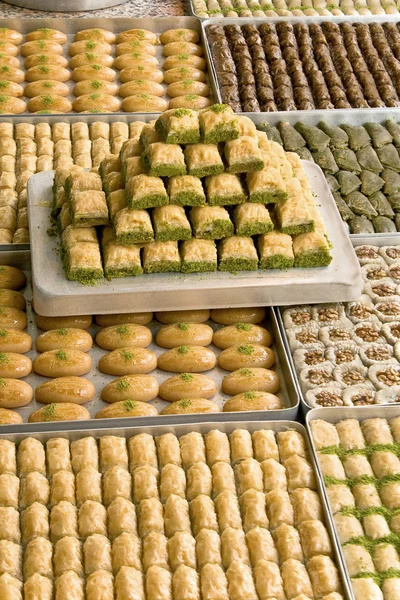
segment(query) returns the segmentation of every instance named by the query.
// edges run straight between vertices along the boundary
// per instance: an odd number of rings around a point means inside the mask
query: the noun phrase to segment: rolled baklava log
[[[365,99],[360,84],[359,84],[347,55],[340,32],[339,26],[335,23],[325,22],[322,25],[322,30],[327,40],[332,60],[336,70],[340,75],[346,94],[348,100],[353,108],[368,108],[368,104]]]
[[[365,61],[362,53],[358,44],[357,34],[353,26],[349,23],[342,23],[340,26],[342,36],[349,60],[350,60],[357,78],[363,90],[366,99],[370,107],[382,107],[386,104],[381,99],[378,92],[375,81]]]
[[[230,105],[235,112],[241,112],[242,107],[240,101],[237,77],[236,76],[236,69],[224,30],[220,25],[211,25],[207,27],[207,34],[209,41],[215,69],[221,92],[222,102]]]
[[[247,44],[240,27],[236,25],[229,25],[224,28],[225,32],[232,55],[234,61],[236,66],[239,92],[240,99],[243,112],[260,112],[260,107],[257,98],[256,84],[253,70],[252,59]]]
[[[274,24],[264,23],[259,28],[265,54],[268,64],[274,88],[274,97],[279,110],[296,110],[296,104],[294,100],[294,94],[291,80],[287,72],[285,60],[283,58],[278,35]]]
[[[274,100],[273,86],[260,35],[256,26],[252,25],[246,25],[241,28],[245,37],[253,62],[253,69],[256,83],[257,95],[260,106],[262,112],[275,112],[278,110]]]
[[[400,33],[395,23],[388,22],[383,24],[383,28],[390,48],[394,54],[395,58],[400,59]]]
[[[398,95],[400,94],[400,65],[398,61],[395,57],[391,49],[382,26],[380,23],[372,23],[370,26],[370,30],[372,42],[380,57],[381,57],[386,69],[390,76],[395,89]]]
[[[386,70],[382,61],[377,51],[373,45],[368,24],[364,23],[355,24],[355,28],[359,45],[365,60],[374,78],[379,94],[386,106],[393,107],[400,106],[399,98],[394,88],[390,77]]]

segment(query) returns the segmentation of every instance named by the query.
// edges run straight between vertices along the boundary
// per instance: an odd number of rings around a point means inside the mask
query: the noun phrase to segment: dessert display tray
[[[32,10],[37,10],[49,12],[63,12],[68,13],[78,11],[90,11],[104,9],[123,4],[128,0],[8,0],[8,4]]]
[[[314,302],[337,301],[349,301],[359,297],[362,287],[361,275],[358,263],[321,169],[314,164],[304,160],[305,170],[318,203],[332,244],[333,259],[329,267],[310,269],[292,269],[286,272],[276,271],[262,271],[242,272],[234,274],[219,272],[207,274],[155,274],[109,281],[104,280],[94,287],[86,287],[66,279],[59,253],[56,239],[48,237],[47,230],[50,225],[50,204],[52,196],[53,172],[45,172],[33,176],[28,183],[28,207],[32,253],[33,285],[36,311],[45,316],[84,314],[105,314],[123,312],[136,312],[192,308],[288,305],[306,303],[312,295]]]

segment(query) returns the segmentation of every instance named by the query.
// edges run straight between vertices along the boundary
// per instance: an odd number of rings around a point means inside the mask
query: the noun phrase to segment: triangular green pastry
[[[300,122],[295,124],[295,128],[303,137],[306,141],[309,149],[312,151],[321,151],[327,148],[329,144],[330,140],[329,136],[327,135],[317,127],[313,126]]]
[[[377,154],[381,162],[384,167],[388,167],[400,173],[400,159],[397,148],[393,144],[389,144],[381,148],[377,149]]]
[[[356,190],[360,188],[361,184],[361,181],[357,175],[351,172],[343,170],[345,171],[340,171],[335,175],[340,185],[340,190],[342,195],[345,196]]]
[[[366,169],[375,173],[379,174],[383,168],[381,163],[378,158],[377,153],[380,150],[375,151],[371,146],[366,146],[356,152],[357,159],[362,169]]]
[[[367,196],[370,196],[376,192],[382,189],[385,182],[379,175],[370,171],[365,169],[361,173],[359,177],[362,183],[361,192]]]
[[[373,146],[376,148],[379,148],[392,143],[393,139],[391,135],[388,130],[379,123],[369,122],[364,125],[364,126],[371,138]]]
[[[369,218],[377,216],[377,212],[371,204],[366,196],[361,193],[357,191],[355,191],[345,197],[345,201],[354,213],[358,215],[363,215]]]
[[[325,171],[329,173],[334,174],[338,172],[339,168],[335,160],[334,156],[329,148],[325,148],[324,150],[312,153],[314,161]]]
[[[346,132],[341,128],[337,126],[330,126],[323,122],[320,122],[318,125],[323,132],[330,137],[330,142],[329,144],[332,149],[344,148],[348,147],[349,138]]]
[[[366,130],[363,126],[356,126],[343,124],[341,127],[347,134],[349,138],[349,146],[352,150],[356,151],[361,149],[367,146],[372,142]]]
[[[389,201],[381,191],[378,191],[371,195],[370,195],[368,199],[379,215],[384,216],[391,217],[394,215],[394,211]]]
[[[278,129],[283,142],[283,145],[286,151],[295,151],[302,147],[306,146],[306,141],[289,123],[285,121],[281,121],[278,125]]]

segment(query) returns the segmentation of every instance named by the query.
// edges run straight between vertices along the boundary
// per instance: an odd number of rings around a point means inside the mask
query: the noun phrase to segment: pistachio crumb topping
[[[254,350],[254,346],[249,344],[243,344],[245,345],[240,345],[238,348],[238,352],[242,354],[249,355],[253,354]]]

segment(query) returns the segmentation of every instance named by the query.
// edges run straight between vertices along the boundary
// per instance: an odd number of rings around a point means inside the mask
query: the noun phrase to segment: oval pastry
[[[79,350],[83,352],[87,352],[92,348],[93,342],[91,335],[86,330],[75,328],[62,328],[49,330],[44,333],[39,335],[36,340],[36,348],[38,352],[45,352],[51,350],[65,349],[66,350]]]
[[[35,322],[37,327],[45,331],[56,329],[69,328],[87,329],[91,326],[92,322],[92,316],[77,316],[55,317],[44,317],[38,314],[35,314]]]
[[[77,350],[68,350],[60,349],[45,352],[36,357],[33,362],[33,368],[35,372],[46,377],[60,377],[73,375],[74,376],[84,375],[90,371],[92,364],[92,358],[87,354]]]
[[[150,70],[154,69],[158,67],[159,63],[158,59],[154,56],[151,55],[144,52],[132,52],[128,54],[123,54],[117,57],[114,62],[114,67],[119,70],[122,70],[133,67],[142,66],[146,69]]]
[[[25,353],[30,351],[32,347],[32,339],[30,335],[23,331],[16,329],[0,328],[0,352],[13,352],[21,354]]]
[[[124,313],[113,315],[96,315],[95,320],[96,324],[102,327],[105,327],[122,324],[132,323],[145,325],[152,321],[153,317],[153,312],[145,312],[143,313]]]
[[[0,111],[3,113],[20,114],[26,111],[26,106],[27,106],[25,102],[19,98],[2,94],[0,94]]]
[[[55,94],[59,96],[67,96],[70,92],[69,88],[65,83],[57,81],[49,80],[40,80],[29,83],[25,86],[24,91],[24,95],[30,98],[35,98],[33,97],[49,94]]]
[[[119,89],[119,95],[123,98],[131,96],[135,94],[142,93],[148,93],[154,96],[158,96],[160,97],[165,95],[165,91],[162,85],[156,82],[143,79],[139,79],[130,81],[121,85]]]
[[[219,406],[213,401],[200,398],[195,399],[185,399],[172,403],[163,409],[160,413],[161,415],[180,414],[205,413],[213,413],[220,412]]]
[[[89,39],[90,40],[80,40],[72,43],[69,47],[68,52],[69,56],[73,57],[78,54],[89,52],[89,53],[94,52],[101,54],[106,54],[111,55],[112,51],[112,46],[106,42]]]
[[[164,76],[165,83],[170,84],[184,80],[189,79],[196,81],[205,82],[206,78],[204,71],[197,69],[193,67],[186,66],[180,66],[182,67],[177,67],[167,70]]]
[[[78,97],[73,103],[73,107],[76,112],[96,111],[99,112],[115,112],[119,110],[121,103],[116,97],[107,94],[97,93],[89,94]]]
[[[5,288],[13,290],[18,290],[26,286],[26,277],[23,271],[15,267],[3,265],[0,268],[0,288]]]
[[[113,95],[117,95],[118,91],[118,86],[115,82],[111,82],[97,79],[90,80],[83,80],[79,82],[74,86],[73,91],[73,95],[78,96],[99,92],[106,94]]]
[[[49,40],[42,40],[34,40],[26,42],[20,47],[21,56],[26,57],[30,55],[37,54],[53,54],[62,55],[63,51],[62,45],[56,42]]]
[[[97,52],[85,52],[76,55],[70,59],[69,67],[72,69],[87,65],[101,65],[109,67],[112,67],[114,59],[111,55],[105,54],[101,54]]]
[[[126,112],[163,112],[168,109],[168,103],[165,99],[149,94],[141,93],[139,94],[135,94],[124,99],[121,106],[122,110]]]
[[[174,42],[183,42],[181,41],[190,42],[196,44],[199,40],[199,34],[195,31],[191,29],[180,28],[178,29],[174,29],[168,30],[164,32],[160,35],[160,40],[161,44],[168,44]]]
[[[197,373],[209,370],[215,367],[216,363],[216,355],[210,350],[201,346],[181,346],[169,350],[158,357],[158,366],[161,370],[179,373],[187,372],[188,373]]]
[[[167,324],[172,324],[181,322],[190,323],[203,323],[207,321],[210,317],[210,309],[200,309],[198,310],[168,311],[162,312],[156,312],[155,317],[160,323]]]
[[[96,336],[96,343],[102,348],[106,350],[113,350],[126,347],[138,347],[145,348],[151,344],[152,340],[152,333],[146,326],[130,323],[108,327],[98,332]]]
[[[156,343],[163,348],[172,348],[183,345],[207,346],[212,343],[213,333],[212,328],[207,325],[199,323],[189,323],[181,322],[161,327],[156,336]]]
[[[23,71],[19,68],[6,65],[2,65],[4,66],[0,66],[0,80],[4,80],[19,83],[23,82],[25,79],[25,75]]]
[[[27,41],[38,40],[49,40],[57,42],[60,44],[65,44],[67,41],[67,37],[64,33],[60,31],[55,29],[45,28],[39,28],[29,33],[25,36]]]
[[[19,52],[19,48],[14,44],[5,40],[0,40],[0,53],[13,56],[17,56],[18,52]]]
[[[15,411],[3,408],[0,408],[0,425],[13,424],[18,424],[23,422],[23,420],[21,416],[16,412]]]
[[[175,55],[182,55],[180,54],[188,55],[203,56],[203,51],[202,47],[198,45],[191,42],[182,41],[168,42],[163,48],[163,55],[167,57]]]
[[[105,387],[103,389],[101,393],[101,399],[109,403],[119,402],[125,400],[130,400],[143,402],[147,402],[157,397],[159,390],[159,386],[157,380],[152,376],[144,374],[138,374],[134,375],[130,375],[118,378],[114,380]]]
[[[223,412],[251,411],[258,410],[274,410],[283,408],[282,403],[278,397],[272,394],[265,392],[249,391],[235,396],[226,401],[223,407]]]
[[[0,352],[0,378],[12,378],[17,379],[25,377],[31,373],[32,367],[32,363],[30,359],[22,354],[11,352]]]
[[[7,55],[0,53],[0,66],[4,66],[5,65],[15,67],[20,67],[20,60],[16,57]]]
[[[61,55],[51,54],[34,54],[25,58],[24,62],[24,66],[26,70],[36,66],[49,66],[68,67],[68,61],[65,57]]]
[[[190,399],[197,398],[204,398],[208,399],[215,395],[217,391],[217,388],[214,380],[207,376],[197,373],[182,373],[169,378],[161,383],[159,393],[160,397],[168,401],[174,402],[186,398]]]
[[[50,422],[63,421],[86,420],[90,420],[90,413],[85,407],[71,403],[62,403],[58,404],[52,403],[30,414],[28,422],[32,423],[37,422]]]
[[[20,97],[25,94],[24,93],[24,89],[20,84],[10,81],[0,80],[0,93],[3,93],[7,95],[7,96]]]
[[[71,76],[70,71],[65,68],[59,66],[51,65],[38,65],[31,68],[27,70],[26,75],[26,81],[31,82],[42,80],[51,80],[65,82],[69,80]]]
[[[152,405],[141,402],[130,400],[124,400],[126,401],[117,402],[109,405],[97,412],[95,416],[96,419],[109,418],[141,417],[142,416],[153,416],[158,414],[157,409]]]
[[[115,43],[116,38],[115,34],[108,30],[103,29],[99,28],[89,28],[91,29],[86,29],[79,31],[75,34],[75,41],[87,40],[91,40],[102,41],[106,42],[109,44]]]
[[[33,399],[33,388],[27,383],[17,379],[0,379],[0,408],[18,408],[26,405]]]
[[[198,69],[202,71],[206,71],[206,61],[201,56],[186,54],[179,54],[168,56],[164,62],[163,67],[164,70],[168,70],[174,68],[186,66],[192,67]]]
[[[72,376],[65,376],[56,378],[39,385],[35,391],[35,397],[37,401],[45,404],[56,403],[63,403],[67,402],[77,404],[83,404],[89,402],[94,398],[96,391],[92,382],[82,377]]]
[[[22,42],[23,38],[22,34],[16,30],[10,29],[5,27],[0,29],[0,40],[2,41],[6,41],[13,44],[14,45],[18,45]]]
[[[28,103],[28,110],[31,112],[35,112],[45,110],[51,111],[51,112],[55,111],[58,113],[66,113],[72,111],[72,105],[71,101],[67,98],[53,94],[45,94],[30,99]]]
[[[265,320],[266,314],[266,310],[263,308],[259,308],[241,308],[219,309],[215,309],[211,310],[211,319],[216,323],[224,325],[229,325],[237,323],[251,323],[256,324]]]
[[[0,307],[4,306],[16,308],[25,312],[26,308],[26,302],[25,298],[22,293],[14,290],[4,288],[0,288]]]
[[[274,353],[269,347],[258,344],[243,344],[230,347],[223,351],[218,358],[218,363],[220,367],[228,371],[234,371],[238,369],[248,367],[248,368],[255,367],[270,368],[275,362],[275,357]]]
[[[100,359],[98,365],[99,369],[104,373],[112,375],[124,375],[140,373],[147,373],[155,369],[157,365],[157,358],[154,352],[141,348],[119,348],[121,349],[111,351]]]
[[[156,34],[150,31],[143,29],[132,29],[122,32],[120,32],[117,36],[116,40],[117,44],[134,40],[147,41],[153,44],[158,44],[159,42]]]
[[[102,65],[86,65],[79,67],[75,68],[72,73],[72,79],[76,82],[87,80],[101,80],[113,82],[116,78],[116,72],[112,69],[106,66]]]
[[[199,81],[194,80],[189,78],[170,84],[167,89],[167,93],[170,98],[174,98],[188,94],[195,94],[200,96],[209,97],[210,91],[208,85]]]
[[[242,368],[231,373],[225,377],[222,382],[222,392],[231,395],[235,395],[249,391],[262,391],[272,393],[278,392],[280,388],[280,380],[279,376],[276,372],[262,368]]]
[[[154,45],[146,41],[136,40],[132,40],[134,41],[120,43],[116,47],[116,55],[117,57],[125,54],[129,54],[133,52],[143,52],[149,55],[154,56],[156,55],[156,49]]]
[[[138,66],[128,68],[123,70],[122,77],[120,72],[119,76],[122,83],[124,83],[139,79],[140,80],[145,80],[154,81],[158,83],[162,83],[164,76],[162,71],[158,69],[147,68],[144,66],[138,65]]]
[[[180,108],[187,108],[195,110],[199,110],[207,107],[213,104],[210,99],[194,94],[185,94],[187,95],[175,97],[170,100],[169,108],[173,109]]]
[[[249,343],[257,343],[269,346],[272,344],[272,336],[266,329],[260,326],[249,323],[237,323],[237,324],[224,327],[216,331],[213,336],[213,342],[218,348],[225,349],[233,345]]]
[[[27,318],[25,313],[21,310],[10,307],[0,307],[0,328],[18,329],[21,330],[25,329],[27,325]]]

